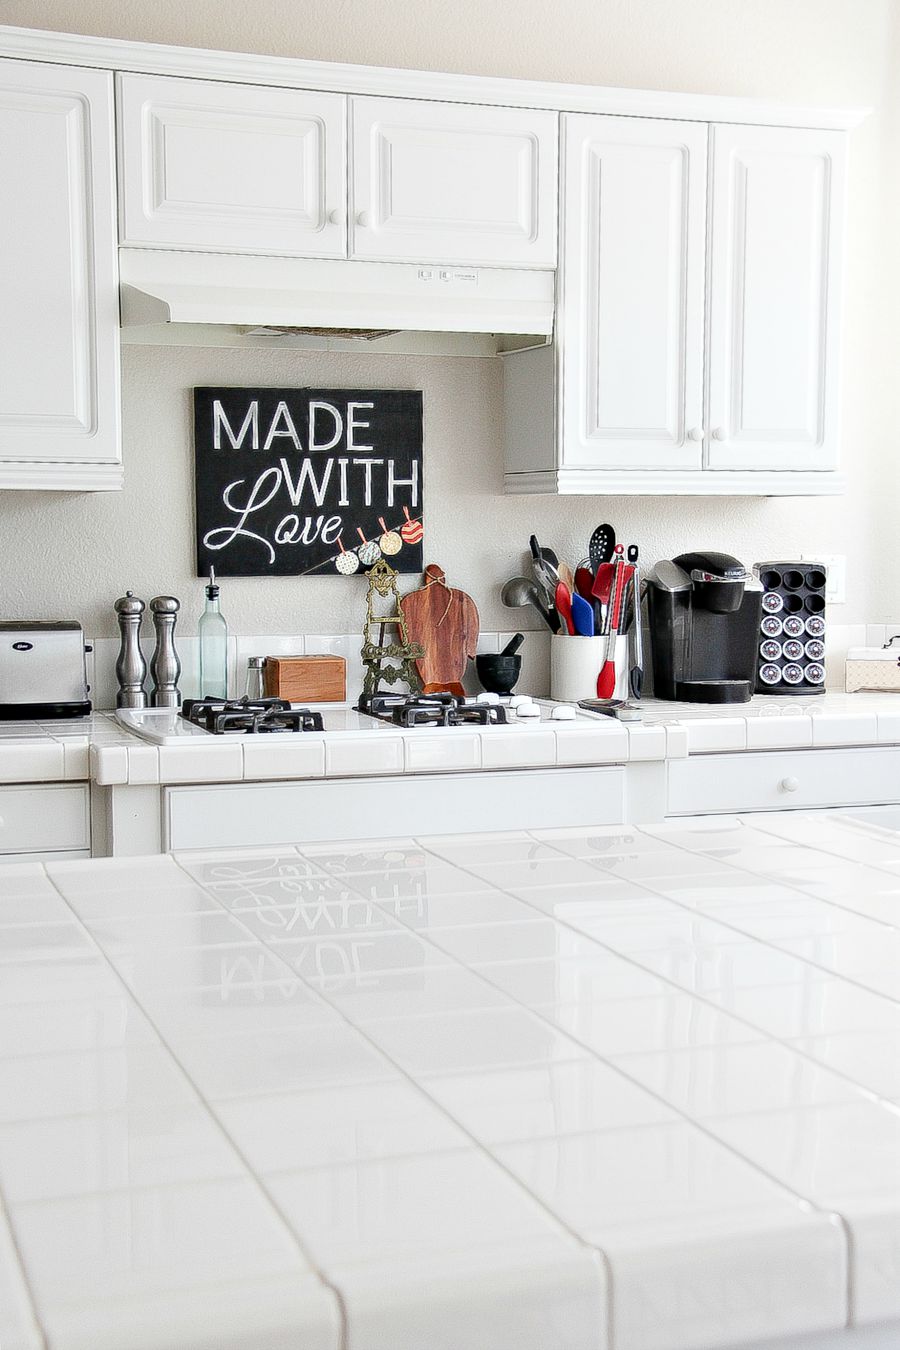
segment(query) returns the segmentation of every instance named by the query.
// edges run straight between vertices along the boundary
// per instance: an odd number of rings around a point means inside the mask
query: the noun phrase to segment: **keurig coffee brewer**
[[[647,578],[648,613],[655,696],[662,699],[712,703],[748,702],[754,690],[761,615],[762,586],[738,559],[724,553],[696,551],[656,564]]]

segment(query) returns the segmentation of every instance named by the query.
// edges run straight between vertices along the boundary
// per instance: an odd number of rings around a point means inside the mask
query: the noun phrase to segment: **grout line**
[[[771,1174],[763,1167],[742,1154],[728,1142],[722,1139],[711,1130],[704,1126],[702,1122],[693,1118],[680,1108],[667,1101],[664,1097],[631,1078],[617,1063],[606,1058],[587,1043],[579,1040],[577,1036],[568,1032],[562,1032],[559,1027],[543,1016],[532,1007],[524,1004],[499,986],[493,985],[488,976],[482,974],[483,967],[478,969],[464,965],[458,958],[453,958],[456,963],[460,965],[462,969],[469,971],[501,991],[508,998],[517,1006],[523,1009],[540,1021],[545,1023],[557,1034],[572,1041],[588,1051],[588,1056],[594,1058],[616,1073],[631,1085],[637,1087],[661,1103],[687,1123],[706,1135],[733,1156],[739,1159],[743,1164],[764,1177],[779,1190],[792,1197],[797,1201],[808,1205],[819,1214],[832,1217],[837,1220],[845,1235],[844,1259],[846,1264],[849,1259],[846,1244],[847,1223],[843,1216],[830,1209],[825,1209],[815,1201],[809,1199],[798,1192],[779,1178]],[[451,1117],[469,1136],[480,1150],[500,1166],[539,1203],[583,1245],[597,1253],[602,1257],[607,1275],[608,1287],[611,1308],[614,1285],[612,1265],[609,1256],[603,1249],[580,1234],[558,1215],[526,1186],[491,1150],[493,1146],[484,1144],[476,1136],[471,1134],[463,1122],[455,1118],[441,1102],[435,1103]],[[615,1343],[614,1332],[615,1328],[610,1314],[608,1331],[609,1341],[609,1350],[614,1350]],[[404,1074],[416,1086],[427,1093],[426,1083],[427,1079],[423,1081],[413,1078],[406,1071],[401,1069]],[[457,870],[477,878],[478,874],[456,863]],[[380,907],[382,906],[377,902],[359,892],[361,898]],[[584,934],[579,929],[571,929],[583,937],[587,936],[592,942],[597,940]],[[612,951],[610,948],[606,948],[604,944],[597,942],[596,944],[601,950]],[[492,889],[505,894],[511,894],[494,885]],[[443,950],[435,940],[430,938],[431,945],[438,946],[439,950]],[[766,1033],[762,1033],[765,1040],[775,1040]],[[645,969],[635,962],[629,960],[629,964],[635,965],[639,969]],[[427,848],[421,846],[427,854],[432,852]],[[417,930],[413,930],[421,939],[421,933]],[[561,927],[571,927],[562,922]],[[543,912],[539,911],[542,917],[546,917]],[[431,855],[441,858],[437,853]],[[621,953],[613,952],[617,957]],[[561,857],[568,857],[560,852]],[[671,983],[663,978],[664,983]],[[515,1066],[504,1066],[509,1069]],[[551,918],[550,922],[558,922]],[[479,1069],[471,1072],[479,1073]],[[683,992],[678,986],[673,986]],[[715,1008],[721,1013],[722,1009]],[[429,938],[422,940],[428,942]],[[597,1133],[587,1131],[584,1133]],[[497,1071],[502,1072],[502,1068]]]
[[[325,999],[350,1029],[356,1031],[378,1054],[389,1062],[403,1079],[435,1109],[448,1119],[466,1136],[478,1156],[485,1157],[512,1181],[517,1191],[524,1193],[532,1203],[546,1213],[553,1224],[566,1233],[584,1250],[602,1265],[606,1276],[604,1292],[607,1298],[606,1313],[608,1321],[608,1350],[614,1350],[613,1330],[611,1315],[613,1281],[611,1264],[607,1255],[601,1248],[585,1239],[539,1197],[460,1121],[428,1092],[421,1082],[399,1064],[339,1006]],[[447,968],[470,969],[451,956]],[[293,976],[311,989],[307,979],[292,969]],[[381,904],[357,892],[364,901],[381,909]],[[436,857],[429,849],[419,846],[427,854]],[[297,845],[298,855],[307,860]],[[317,991],[319,997],[327,998],[322,991]],[[415,933],[426,947],[427,941]],[[269,944],[259,939],[270,950]],[[348,1343],[343,1350],[350,1350]]]
[[[214,1106],[198,1087],[168,1040],[156,1023],[151,1013],[121,975],[114,961],[80,919],[74,907],[52,878],[48,878],[63,900],[67,904],[130,999],[155,1030],[161,1044],[172,1058],[181,1074],[218,1131],[227,1141],[246,1170],[247,1176],[286,1230],[288,1236],[309,1269],[334,1296],[340,1323],[341,1350],[349,1350],[349,1326],[347,1312],[342,1294],[325,1276],[275,1200],[268,1192],[240,1148],[216,1113]],[[296,974],[288,967],[291,977],[297,979]],[[138,1187],[127,1187],[127,1191],[142,1189]]]

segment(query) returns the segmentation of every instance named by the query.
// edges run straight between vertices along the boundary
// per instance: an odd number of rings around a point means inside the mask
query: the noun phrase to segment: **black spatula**
[[[589,543],[589,556],[592,569],[595,575],[600,565],[611,560],[615,551],[616,536],[614,528],[609,523],[599,525],[592,534]]]

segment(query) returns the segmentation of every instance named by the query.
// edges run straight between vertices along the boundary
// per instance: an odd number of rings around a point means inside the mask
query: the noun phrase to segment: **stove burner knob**
[[[509,707],[518,711],[522,706],[529,704],[533,704],[534,700],[530,695],[519,694],[512,697],[509,703]]]
[[[478,695],[476,699],[476,703],[485,704],[499,704],[501,698],[497,692],[487,691]]]
[[[576,709],[570,705],[562,704],[554,707],[550,715],[552,720],[561,721],[571,721],[576,719]]]
[[[540,719],[541,715],[540,707],[530,699],[529,701],[518,705],[516,709],[516,713],[519,719]]]

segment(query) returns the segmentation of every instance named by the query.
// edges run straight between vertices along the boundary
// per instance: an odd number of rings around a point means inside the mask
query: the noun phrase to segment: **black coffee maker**
[[[656,564],[647,578],[648,614],[655,696],[662,699],[709,703],[737,703],[749,701],[754,688],[760,631],[762,586],[738,559],[724,553],[696,551]]]

